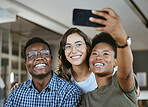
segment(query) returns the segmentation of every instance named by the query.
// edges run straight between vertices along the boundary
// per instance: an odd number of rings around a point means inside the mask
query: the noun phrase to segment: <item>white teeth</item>
[[[95,66],[103,66],[103,64],[101,63],[95,63]]]
[[[38,64],[34,67],[43,67],[47,65],[44,64]]]
[[[71,57],[74,58],[79,58],[81,56],[73,56],[75,57]]]

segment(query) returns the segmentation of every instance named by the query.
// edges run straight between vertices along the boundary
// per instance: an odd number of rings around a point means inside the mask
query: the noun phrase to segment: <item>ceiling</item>
[[[132,46],[131,46],[133,50],[148,50],[148,30],[143,23],[140,18],[136,13],[134,8],[132,7],[131,6],[129,0],[0,0],[0,8],[8,9],[11,12],[15,14],[19,17],[15,23],[14,22],[12,23],[13,27],[12,31],[20,34],[25,38],[29,38],[36,35],[40,36],[44,36],[45,39],[49,41],[49,43],[58,44],[58,41],[60,37],[65,31],[71,27],[77,27],[84,31],[91,39],[96,33],[100,33],[99,32],[94,30],[94,28],[76,26],[72,25],[72,12],[74,8],[91,9],[101,10],[102,8],[109,7],[115,10],[118,15],[119,15],[128,35],[130,35],[132,39]],[[148,0],[133,0],[144,14],[148,19]]]
[[[19,43],[17,42],[18,40],[16,38],[20,39],[21,37],[21,40],[22,44],[26,44],[26,41],[31,38],[34,37],[41,37],[45,39],[46,41],[50,41],[50,44],[54,44],[53,45],[58,42],[56,41],[59,40],[61,36],[62,35],[58,33],[43,27],[37,24],[31,22],[27,20],[20,17],[17,17],[17,21],[12,23],[11,24],[12,38],[14,43]],[[13,39],[14,38],[16,39]]]

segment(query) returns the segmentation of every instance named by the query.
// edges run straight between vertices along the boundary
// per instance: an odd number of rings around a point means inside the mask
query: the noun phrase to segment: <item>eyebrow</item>
[[[105,52],[109,52],[111,51],[105,50],[102,51]],[[93,50],[95,51],[91,51],[94,52],[98,52],[98,50]]]
[[[75,44],[80,42],[83,43],[82,41],[76,41]],[[66,43],[66,45],[72,45],[70,43]]]
[[[82,41],[77,41],[74,43],[78,43],[81,42],[82,44]]]

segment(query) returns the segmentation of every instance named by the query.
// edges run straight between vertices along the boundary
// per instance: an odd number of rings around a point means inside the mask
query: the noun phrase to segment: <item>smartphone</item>
[[[73,17],[72,21],[73,25],[87,26],[90,27],[104,27],[105,25],[94,23],[89,21],[90,16],[91,17],[98,18],[105,20],[107,20],[105,18],[92,14],[91,10],[92,11],[93,10],[84,9],[80,9],[76,8],[74,9],[73,10]]]

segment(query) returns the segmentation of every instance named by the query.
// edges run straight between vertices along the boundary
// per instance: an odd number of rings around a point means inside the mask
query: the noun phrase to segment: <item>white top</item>
[[[97,83],[95,78],[95,74],[92,72],[88,79],[84,81],[80,82],[74,81],[76,80],[72,77],[74,76],[71,76],[71,80],[70,81],[74,84],[79,87],[79,89],[83,90],[82,91],[82,94],[87,93],[89,91],[91,91],[95,89],[96,87],[97,89]],[[70,71],[71,71],[71,70],[70,69]]]

